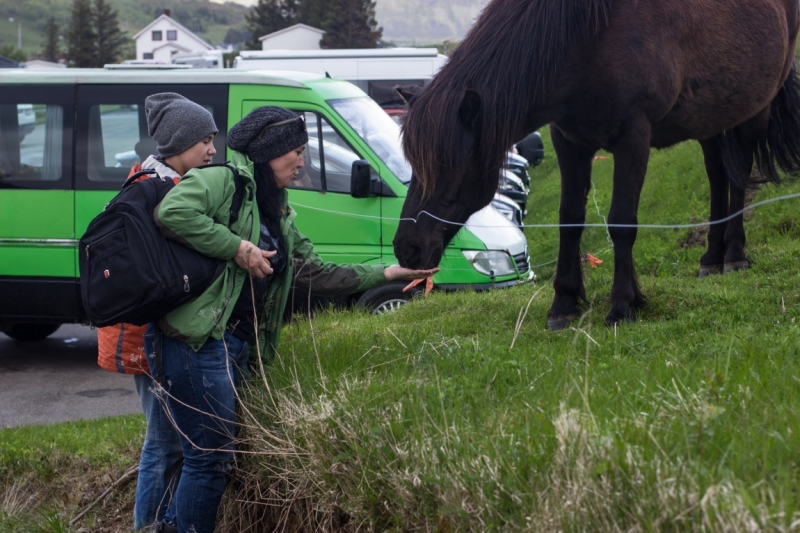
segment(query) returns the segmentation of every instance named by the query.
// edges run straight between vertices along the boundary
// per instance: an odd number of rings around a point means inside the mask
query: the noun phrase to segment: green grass
[[[702,246],[687,246],[692,230],[640,230],[635,252],[642,286],[650,301],[636,321],[611,329],[604,326],[613,269],[613,254],[601,253],[605,262],[598,270],[585,269],[588,305],[574,329],[555,334],[545,331],[545,317],[552,298],[553,264],[537,268],[538,283],[487,293],[433,294],[389,316],[374,317],[356,311],[319,313],[312,321],[297,319],[284,329],[279,357],[262,378],[256,374],[246,395],[237,477],[226,494],[219,531],[266,530],[279,526],[289,531],[744,531],[797,529],[800,432],[800,290],[797,199],[761,207],[746,219],[751,270],[701,279],[695,277]],[[68,520],[136,460],[143,428],[141,416],[101,421],[0,431],[0,532],[65,531]],[[652,154],[641,203],[640,220],[646,223],[682,223],[707,219],[708,189],[699,148],[691,142]],[[548,158],[532,172],[529,224],[557,222],[559,177],[548,135],[544,132]],[[130,487],[79,523],[93,531],[114,522],[109,507],[121,516],[116,532],[130,526]],[[592,223],[609,209],[611,159],[598,159],[588,209]],[[533,264],[555,259],[558,232],[550,229],[527,229]],[[587,229],[583,250],[600,253],[609,246],[604,228]],[[758,190],[754,201],[800,191],[799,183]],[[34,491],[43,496],[34,504],[22,497]]]
[[[69,520],[92,501],[125,471],[135,466],[144,433],[144,418],[140,416],[126,416],[98,420],[39,426],[16,427],[0,430],[0,533],[53,533],[70,531]],[[79,525],[88,525],[96,529],[108,513],[114,516],[117,508],[129,508],[132,501],[132,487],[119,491],[107,500],[107,506],[93,510]],[[132,521],[129,510],[121,520],[130,528]]]
[[[606,252],[599,270],[585,269],[588,302],[583,319],[571,330],[553,335],[543,327],[552,296],[552,266],[539,268],[540,283],[489,293],[434,294],[389,316],[329,312],[285,329],[279,359],[267,372],[268,394],[260,381],[251,392],[246,448],[253,453],[242,458],[242,481],[228,502],[226,525],[233,530],[259,519],[260,523],[321,527],[403,531],[731,531],[797,528],[800,381],[800,284],[795,200],[762,207],[746,221],[752,270],[702,279],[695,277],[702,247],[685,247],[689,230],[640,230],[635,253],[643,289],[651,301],[635,322],[613,329],[603,326],[613,270],[613,254]],[[645,223],[684,223],[708,218],[708,188],[697,144],[685,144],[652,154],[639,220]],[[528,223],[556,222],[559,176],[546,134],[548,159],[534,171]],[[528,229],[533,263],[554,260],[557,248],[556,230]],[[612,159],[596,161],[594,179],[599,213],[608,213]],[[604,228],[588,230],[583,249],[597,253],[609,246]],[[797,182],[759,190],[755,200],[799,191]],[[591,194],[588,212],[595,213]]]

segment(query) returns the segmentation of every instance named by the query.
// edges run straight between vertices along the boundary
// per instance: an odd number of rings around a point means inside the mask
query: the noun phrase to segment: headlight
[[[514,274],[516,274],[516,268],[513,260],[508,253],[501,251],[461,251],[466,258],[478,272],[488,276],[499,277]]]

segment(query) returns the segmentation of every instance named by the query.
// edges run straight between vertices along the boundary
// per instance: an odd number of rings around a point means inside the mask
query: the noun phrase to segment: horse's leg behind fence
[[[744,207],[747,187],[752,186],[751,175],[758,143],[765,133],[769,119],[769,107],[749,120],[710,140],[702,143],[711,190],[711,222],[741,211]],[[712,226],[709,231],[707,252],[701,259],[700,275],[702,276],[705,265],[716,265],[726,272],[749,268],[750,264],[744,249],[746,242],[742,213],[725,224],[717,224]],[[714,161],[714,165],[709,165],[709,159]]]
[[[624,132],[611,148],[614,158],[614,171],[612,201],[608,219],[609,231],[614,247],[614,279],[611,292],[611,309],[606,318],[606,325],[612,325],[621,321],[634,318],[635,310],[644,306],[646,300],[640,289],[636,275],[632,252],[637,234],[638,217],[637,213],[640,197],[649,159],[652,128],[646,117],[641,116],[631,121]],[[614,225],[630,225],[635,227],[620,227]]]
[[[709,140],[700,142],[703,151],[705,165],[710,187],[710,221],[720,220],[728,215],[729,197],[729,180],[722,159],[722,151],[718,139],[715,137]],[[725,245],[724,241],[725,225],[721,224],[714,224],[709,227],[707,239],[707,250],[700,260],[699,278],[713,274],[722,273],[725,254]]]
[[[557,127],[551,126],[552,141],[559,163],[561,175],[561,193],[559,219],[560,224],[575,224],[580,225],[585,223],[586,205],[591,185],[591,174],[593,157],[597,150],[576,144],[566,139]],[[570,322],[579,316],[579,303],[586,300],[582,274],[580,242],[584,227],[577,227],[561,227],[559,250],[554,286],[555,294],[553,303],[548,313],[547,324],[548,329],[555,331],[567,328]]]

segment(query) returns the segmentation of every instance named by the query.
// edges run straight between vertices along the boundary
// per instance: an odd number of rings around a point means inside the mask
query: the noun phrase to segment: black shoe
[[[158,533],[177,533],[178,531],[177,527],[166,522],[161,522],[160,527],[159,525]]]

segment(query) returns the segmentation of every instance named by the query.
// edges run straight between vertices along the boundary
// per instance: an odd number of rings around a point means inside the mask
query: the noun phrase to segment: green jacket
[[[209,337],[220,339],[248,274],[232,261],[243,237],[256,244],[259,239],[259,214],[256,202],[252,163],[242,154],[235,152],[230,163],[238,169],[246,190],[237,221],[228,229],[232,199],[235,189],[233,173],[224,166],[189,170],[179,184],[166,195],[157,211],[157,221],[203,254],[228,261],[225,271],[203,294],[168,314],[158,322],[164,332],[188,344],[197,352]],[[283,313],[294,278],[297,287],[320,296],[334,296],[361,292],[385,283],[384,267],[359,264],[339,265],[324,262],[316,253],[310,240],[297,230],[294,224],[295,212],[288,205],[286,191],[280,229],[290,259],[283,273],[272,280],[265,298],[263,311],[258,321],[258,345],[265,363],[271,362],[277,350]],[[251,346],[251,357],[255,354],[256,342]]]

